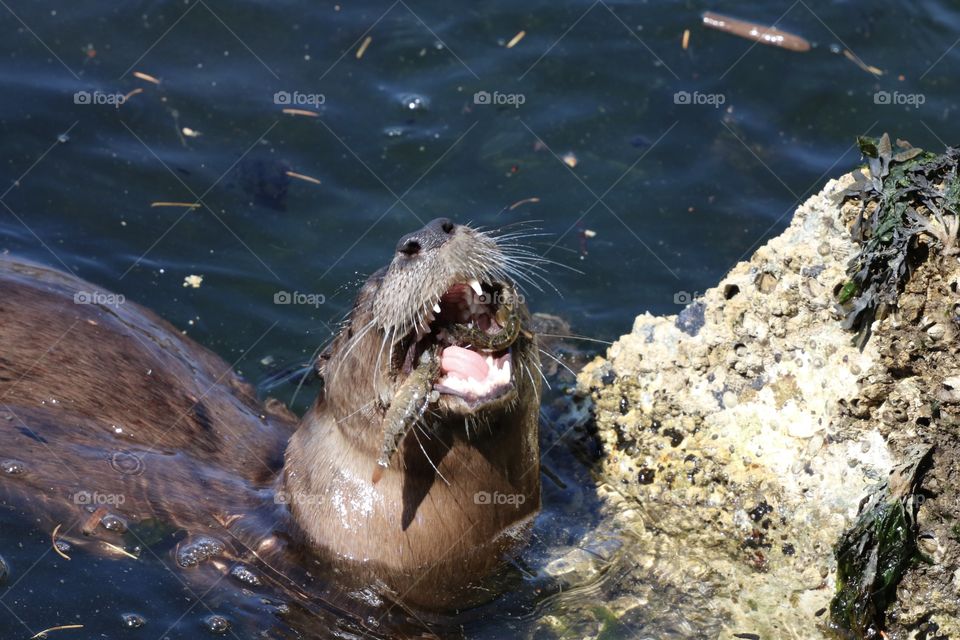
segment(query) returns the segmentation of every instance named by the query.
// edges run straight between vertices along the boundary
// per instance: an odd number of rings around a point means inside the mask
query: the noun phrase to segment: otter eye
[[[441,227],[444,233],[450,234],[454,231],[455,227],[454,223],[448,220],[446,220]]]
[[[398,248],[398,252],[405,255],[410,256],[418,255],[421,250],[421,246],[419,242],[414,239],[409,240]]]

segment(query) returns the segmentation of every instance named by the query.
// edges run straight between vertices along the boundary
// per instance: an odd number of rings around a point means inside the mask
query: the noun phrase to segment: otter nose
[[[397,252],[406,256],[411,257],[428,250],[439,248],[455,234],[456,226],[452,221],[446,218],[438,218],[425,225],[422,229],[403,236],[397,244]]]

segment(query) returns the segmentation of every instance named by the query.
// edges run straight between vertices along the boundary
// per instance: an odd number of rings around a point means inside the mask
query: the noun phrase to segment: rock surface
[[[679,637],[810,638],[827,635],[829,601],[834,594],[834,543],[855,518],[861,501],[872,485],[886,477],[906,445],[922,440],[935,444],[934,465],[923,484],[927,497],[918,514],[921,548],[934,562],[911,569],[901,586],[887,626],[891,637],[910,637],[924,629],[959,638],[960,536],[957,484],[960,480],[956,412],[960,399],[960,349],[955,340],[960,314],[960,264],[956,256],[933,256],[915,271],[895,313],[878,322],[863,352],[853,346],[851,333],[841,328],[835,297],[847,279],[846,266],[858,250],[849,233],[853,207],[841,205],[841,193],[853,180],[848,176],[832,182],[796,210],[792,224],[675,317],[638,316],[631,333],[621,337],[602,358],[588,365],[579,376],[580,394],[592,396],[596,425],[604,452],[597,466],[599,486],[617,526],[633,539],[616,562],[622,577],[606,591],[620,620],[640,633],[643,619],[664,617]],[[670,593],[673,606],[663,612],[644,609],[652,589]]]

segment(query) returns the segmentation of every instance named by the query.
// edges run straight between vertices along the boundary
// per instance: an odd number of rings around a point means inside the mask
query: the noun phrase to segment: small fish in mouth
[[[510,348],[521,332],[521,321],[518,305],[518,296],[512,285],[504,283],[484,287],[475,279],[468,283],[453,285],[425,315],[426,328],[417,331],[416,339],[406,350],[401,371],[407,371],[410,361],[416,356],[418,364],[410,370],[394,397],[382,423],[382,444],[372,480],[375,485],[381,478],[405,436],[422,419],[430,405],[439,401],[441,394],[459,398],[474,407],[503,397],[514,391]]]

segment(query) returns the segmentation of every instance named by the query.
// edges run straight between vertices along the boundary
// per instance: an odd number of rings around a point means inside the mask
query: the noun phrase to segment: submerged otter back
[[[80,514],[87,512],[78,496],[98,493],[123,497],[122,504],[112,506],[127,517],[138,518],[162,512],[182,521],[203,517],[203,505],[217,500],[219,491],[240,493],[232,500],[243,502],[244,490],[234,485],[269,481],[280,469],[285,441],[293,426],[288,418],[264,415],[249,386],[242,382],[222,359],[194,343],[149,311],[76,278],[38,265],[0,258],[0,458],[17,460],[24,472],[0,479],[0,491],[7,493],[42,491],[48,499]],[[196,483],[211,468],[231,471],[234,477],[199,488]]]

